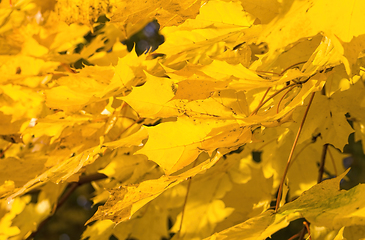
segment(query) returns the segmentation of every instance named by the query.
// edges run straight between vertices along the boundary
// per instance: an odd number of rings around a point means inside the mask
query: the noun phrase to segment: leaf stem
[[[283,176],[280,183],[277,197],[275,211],[276,213],[278,209],[280,204],[281,196],[284,182],[293,156],[294,151],[300,135],[302,129],[307,115],[312,102],[315,94],[315,92],[313,92],[310,99],[307,107],[303,117],[302,121],[300,125],[295,139],[290,153],[288,159],[284,172]]]
[[[304,238],[305,233],[308,232],[309,238],[309,240],[311,240],[311,236],[310,232],[309,223],[306,221],[304,221],[303,224],[304,225],[299,237],[299,240],[303,240]]]
[[[269,87],[264,94],[264,95],[261,100],[258,106],[260,106],[265,99],[267,95],[271,88],[272,87]]]
[[[61,63],[61,65],[67,72],[72,73],[76,73],[76,71],[70,68],[70,66],[64,63]]]
[[[273,72],[267,71],[256,70],[256,72],[265,73],[267,73],[275,75],[281,76],[287,71],[293,67],[301,64],[305,64],[306,62],[307,61],[303,61],[301,62],[300,62],[293,64],[286,68],[280,73]]]
[[[116,138],[113,139],[113,141],[114,141],[119,138],[121,138],[119,137],[134,125],[137,123],[139,123],[145,119],[143,118],[139,118],[137,119],[132,123],[121,131]]]
[[[260,103],[256,109],[252,112],[250,116],[257,114],[257,113],[262,106],[264,105],[271,99],[286,89],[296,85],[298,85],[298,83],[293,83],[281,89],[276,92],[263,102]],[[266,92],[265,95],[266,97]]]
[[[292,87],[287,90],[281,98],[278,103],[277,109],[277,113],[279,113],[279,111],[280,105],[285,96],[296,86],[294,84]]]
[[[288,240],[292,240],[300,236],[301,232],[299,233],[298,233],[289,238]]]
[[[324,144],[323,147],[322,153],[320,166],[319,166],[317,182],[318,183],[322,182],[323,178],[324,169],[326,156],[327,151],[328,147],[328,144]]]
[[[13,145],[13,143],[9,143],[6,147],[5,149],[1,150],[0,151],[0,158],[2,158],[7,150]]]
[[[297,63],[296,63],[290,66],[283,70],[280,74],[280,77],[282,75],[287,71],[293,67],[301,64],[305,64],[307,62],[305,61]]]
[[[178,233],[179,231],[179,235],[181,238],[181,233],[183,222],[185,210],[187,202],[190,189],[192,180],[192,177],[190,177],[188,183],[187,188],[187,192],[184,200],[183,209],[182,209],[180,225],[179,229]],[[195,160],[192,167],[193,169],[196,166],[197,160]]]
[[[334,171],[335,176],[338,176],[338,174],[335,162],[332,154],[330,150],[330,148],[328,148],[327,151],[331,159],[332,165],[333,163]]]

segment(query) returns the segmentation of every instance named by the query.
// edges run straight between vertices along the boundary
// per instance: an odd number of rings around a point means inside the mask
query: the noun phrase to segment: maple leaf
[[[288,9],[280,14],[268,24],[260,39],[270,43],[270,52],[273,53],[278,50],[283,51],[282,48],[301,39],[302,38],[315,36],[317,33],[322,32],[327,36],[331,36],[335,35],[343,41],[348,42],[355,36],[355,37],[365,33],[363,29],[358,25],[364,17],[360,9],[363,7],[361,2],[355,1],[356,0],[346,3],[339,0],[329,2],[325,0],[317,1],[296,1],[291,5],[288,3],[284,3],[284,8]],[[326,12],[330,10],[330,14],[323,18],[323,12]],[[297,27],[301,24],[301,28]],[[277,38],[280,34],[281,38]]]
[[[297,199],[281,208],[277,213],[273,213],[271,210],[222,232],[213,235],[208,239],[265,239],[278,230],[286,226],[293,220],[303,217],[310,221],[314,225],[334,228],[338,228],[342,226],[350,226],[356,222],[360,223],[364,221],[363,216],[357,214],[362,211],[362,199],[357,197],[364,191],[364,186],[360,185],[348,191],[343,190],[339,192],[339,181],[345,176],[346,172],[335,179],[326,180],[322,183],[315,186],[305,192]],[[338,213],[343,211],[347,213],[343,215]],[[323,196],[317,199],[316,195]]]
[[[201,8],[200,13],[194,20],[189,20],[177,27],[167,27],[161,30],[166,39],[165,43],[160,46],[158,51],[170,55],[175,56],[172,63],[189,59],[195,62],[200,61],[204,62],[205,56],[216,55],[220,52],[224,52],[223,47],[219,42],[236,42],[236,37],[241,35],[241,31],[250,27],[253,22],[253,18],[242,10],[242,6],[238,3],[233,2],[229,3],[217,1],[210,1]],[[199,58],[194,57],[194,52],[199,52]],[[224,13],[228,11],[232,13],[229,15]]]
[[[359,239],[363,230],[363,184],[345,191],[338,188],[340,180],[345,176],[343,160],[350,133],[355,132],[355,141],[365,141],[364,88],[364,52],[363,3],[359,1],[322,0],[290,1],[195,1],[160,0],[150,1],[96,1],[40,0],[18,1],[0,1],[0,161],[0,238],[24,238],[35,235],[43,221],[54,213],[63,190],[68,189],[64,196],[83,183],[85,177],[102,176],[103,180],[91,178],[95,204],[101,204],[95,215],[85,223],[96,222],[83,233],[83,238],[98,239],[120,238],[153,239],[169,238],[174,233],[174,239],[202,239],[211,235],[210,239],[266,239],[298,218],[304,217],[311,225],[311,238]],[[140,31],[151,34],[145,26],[151,21],[160,26],[165,42],[159,46],[156,53],[147,52],[138,56],[124,41]],[[279,210],[267,210],[281,182],[285,183]],[[323,177],[332,178],[342,173],[339,177],[316,184]],[[290,172],[283,176],[286,163]],[[324,170],[317,168],[325,162]]]
[[[95,220],[99,220],[110,219],[117,223],[128,220],[136,211],[168,189],[173,187],[184,181],[188,178],[197,174],[213,166],[220,158],[222,154],[217,153],[215,157],[207,160],[195,167],[177,176],[163,176],[158,179],[156,179],[145,181],[139,184],[125,187],[119,187],[110,191],[110,196],[106,204],[102,207],[100,207],[93,217],[88,220],[86,224]]]
[[[154,117],[162,108],[164,104],[174,97],[177,88],[172,80],[165,78],[158,78],[148,74],[146,74],[146,83],[142,87],[138,87],[134,88],[132,92],[128,96],[121,98],[125,101],[137,111],[141,117]],[[157,90],[160,93],[156,94]],[[151,96],[155,95],[152,99]]]
[[[241,127],[234,121],[200,121],[183,118],[179,118],[176,122],[167,122],[154,127],[150,127],[147,129],[149,133],[149,139],[146,144],[145,147],[138,151],[137,153],[146,155],[162,167],[167,174],[170,174],[190,164],[201,152],[206,151],[210,153],[220,147],[228,147],[243,144],[251,141],[251,133],[250,129]]]

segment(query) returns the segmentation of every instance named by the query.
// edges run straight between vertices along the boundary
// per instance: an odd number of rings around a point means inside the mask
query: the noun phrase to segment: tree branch
[[[80,176],[79,180],[80,181],[76,182],[69,183],[64,193],[60,198],[58,201],[57,205],[53,214],[49,216],[41,222],[38,226],[37,230],[29,235],[26,239],[27,240],[33,239],[40,230],[56,212],[67,200],[76,189],[80,186],[84,184],[103,179],[107,178],[107,176],[103,174],[97,173],[89,175],[81,176]]]
[[[319,166],[317,182],[318,183],[322,182],[323,178],[324,169],[326,156],[327,151],[328,147],[328,144],[324,144],[323,147],[322,153],[320,166]]]

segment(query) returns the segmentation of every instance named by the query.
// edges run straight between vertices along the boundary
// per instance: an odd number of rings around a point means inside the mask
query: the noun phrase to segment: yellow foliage
[[[362,1],[318,0],[269,1],[237,0],[142,1],[90,0],[9,0],[0,3],[0,239],[23,239],[29,237],[58,208],[60,197],[66,188],[73,190],[79,185],[91,182],[95,191],[93,201],[101,207],[86,223],[97,221],[87,228],[82,237],[91,239],[132,238],[143,240],[167,238],[182,239],[266,239],[298,218],[304,217],[311,225],[313,236],[341,239],[359,238],[365,224],[365,213],[363,207],[363,184],[348,190],[338,190],[339,182],[346,175],[343,159],[348,156],[349,137],[355,131],[355,141],[365,141],[364,37],[365,5]],[[154,31],[144,26],[157,19],[164,42],[153,52],[147,51],[139,56],[135,51],[139,45],[125,47],[126,41]],[[270,210],[270,202],[277,199],[276,192],[284,176],[286,183],[280,209]],[[326,159],[322,175],[331,179],[318,184],[318,166]],[[315,93],[314,101],[308,106],[309,96]],[[299,128],[303,128],[298,140],[294,140]],[[286,163],[290,172],[283,176]],[[308,109],[308,113],[302,126],[302,119]],[[143,42],[155,38],[149,35]],[[290,152],[294,157],[287,163]]]

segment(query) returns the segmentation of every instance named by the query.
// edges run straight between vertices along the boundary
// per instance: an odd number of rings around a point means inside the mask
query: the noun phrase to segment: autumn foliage
[[[141,240],[180,239],[246,239],[265,240],[297,219],[305,221],[305,234],[313,239],[359,239],[365,235],[365,187],[361,184],[340,190],[340,182],[347,180],[344,148],[353,132],[355,141],[365,140],[365,90],[364,86],[365,54],[365,2],[357,0],[228,1],[220,0],[158,0],[152,1],[90,0],[2,0],[0,4],[0,227],[0,239],[31,239],[69,193],[85,182],[91,182],[94,190],[92,200],[99,208],[86,224],[82,239],[137,239]],[[160,24],[161,46],[140,55],[136,53],[137,44],[131,52],[125,42],[154,20]]]

